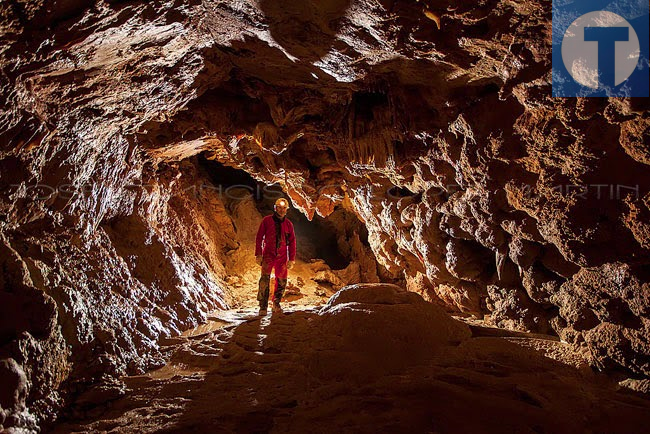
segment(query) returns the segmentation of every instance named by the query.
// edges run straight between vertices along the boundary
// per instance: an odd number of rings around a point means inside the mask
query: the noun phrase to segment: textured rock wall
[[[108,66],[111,54],[90,49],[97,64],[79,67],[78,58],[69,57],[65,48],[92,36],[98,25],[109,35],[113,25],[125,24],[129,14],[109,10],[109,3],[88,9],[86,4],[51,2],[12,2],[1,5],[3,21],[2,88],[3,95],[0,174],[2,251],[1,258],[3,271],[0,299],[3,311],[0,323],[0,359],[11,368],[1,370],[3,387],[24,376],[20,393],[0,402],[0,424],[33,428],[52,418],[64,398],[106,377],[138,372],[162,362],[156,341],[160,335],[172,335],[203,320],[207,312],[227,305],[228,293],[220,282],[226,263],[225,252],[235,247],[234,233],[221,202],[211,190],[190,195],[198,177],[192,165],[156,167],[141,152],[128,125],[117,118],[144,108],[154,117],[173,107],[173,95],[155,108],[153,92],[164,84],[146,78],[138,91],[130,82],[122,82],[110,72],[93,78],[92,70]],[[127,45],[137,41],[120,39]],[[99,19],[88,20],[96,12]]]
[[[367,226],[374,254],[391,273],[404,275],[410,289],[457,310],[480,315],[507,327],[553,333],[591,350],[594,364],[650,375],[649,322],[650,170],[648,102],[634,99],[550,99],[550,11],[546,2],[501,0],[475,2],[360,0],[304,1],[203,1],[135,2],[13,1],[0,5],[2,39],[0,85],[4,99],[0,115],[0,165],[3,296],[16,314],[0,329],[2,358],[13,379],[27,377],[29,405],[45,409],[57,386],[82,359],[100,373],[140,369],[156,359],[155,338],[196,321],[208,309],[224,304],[224,290],[217,284],[232,237],[222,219],[218,200],[184,194],[193,170],[180,162],[200,152],[268,183],[279,182],[304,214],[328,216],[340,204],[350,207]],[[21,414],[23,403],[6,401],[12,415]],[[152,184],[151,188],[133,188],[131,184]]]
[[[27,393],[25,397],[35,415],[49,419],[63,399],[100,380],[129,373],[141,372],[163,362],[156,341],[161,336],[174,335],[204,320],[209,311],[227,306],[228,292],[222,282],[228,251],[237,247],[234,231],[221,201],[211,189],[195,196],[187,193],[195,182],[192,172],[176,169],[183,182],[173,178],[156,177],[149,190],[139,186],[129,187],[139,192],[128,207],[109,219],[104,219],[85,236],[82,227],[69,227],[53,221],[48,213],[27,225],[3,228],[2,263],[4,272],[1,296],[3,307],[0,355],[9,361],[15,360],[25,372]],[[26,416],[29,423],[20,425],[35,426],[35,421]],[[13,426],[15,421],[11,418],[5,426]]]

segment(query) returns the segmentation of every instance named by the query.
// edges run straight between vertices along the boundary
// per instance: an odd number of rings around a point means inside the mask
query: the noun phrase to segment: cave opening
[[[328,217],[316,215],[310,220],[291,204],[286,216],[293,224],[296,237],[296,269],[290,273],[285,300],[304,304],[324,302],[326,297],[331,295],[343,286],[367,280],[375,281],[386,280],[382,267],[374,258],[368,239],[368,230],[355,214],[338,204]],[[255,179],[246,171],[228,166],[208,158],[204,152],[197,156],[196,161],[213,190],[217,192],[231,216],[239,246],[229,268],[235,276],[245,276],[241,280],[229,275],[225,281],[247,288],[245,292],[235,289],[241,304],[250,305],[259,275],[259,268],[243,258],[249,257],[255,249],[254,238],[262,218],[273,213],[275,200],[282,198],[289,199],[278,183],[269,185]],[[240,216],[245,203],[249,206],[246,218]],[[321,299],[315,299],[309,296],[311,292]]]
[[[301,244],[297,249],[297,256],[307,262],[313,259],[321,259],[334,270],[341,270],[348,266],[351,260],[350,252],[338,245],[337,236],[337,229],[334,224],[327,219],[317,215],[310,221],[304,214],[290,206],[287,216],[293,222],[296,232],[296,236],[300,238]],[[279,184],[268,185],[256,180],[245,171],[224,165],[214,160],[207,159],[204,155],[200,155],[198,162],[210,173],[210,181],[226,195],[238,189],[249,190],[255,199],[256,209],[263,215],[273,214],[273,204],[276,199],[285,196]],[[365,245],[369,246],[367,239],[367,229],[359,223],[360,236]],[[338,206],[335,210],[345,212]]]

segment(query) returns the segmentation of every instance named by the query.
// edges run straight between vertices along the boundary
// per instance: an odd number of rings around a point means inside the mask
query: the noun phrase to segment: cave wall
[[[157,342],[159,338],[175,335],[206,320],[207,313],[227,306],[232,295],[224,280],[229,262],[228,253],[239,246],[232,222],[215,188],[201,188],[206,182],[194,164],[174,164],[157,173],[143,166],[133,182],[116,191],[120,205],[109,212],[100,220],[88,221],[91,213],[82,209],[99,200],[89,187],[87,193],[63,193],[76,210],[64,215],[45,207],[27,223],[3,222],[1,263],[3,270],[0,295],[3,312],[0,322],[0,357],[7,366],[0,371],[3,381],[2,421],[5,427],[18,426],[34,429],[53,419],[62,403],[69,402],[92,385],[127,374],[137,374],[161,365],[164,361]],[[29,189],[22,195],[40,205],[52,194],[50,190],[31,197]],[[21,394],[12,394],[8,387],[15,382]],[[14,214],[19,215],[31,209],[15,207]],[[122,183],[118,175],[110,183]]]
[[[156,362],[156,338],[198,321],[207,310],[227,304],[227,289],[218,283],[233,239],[225,222],[220,201],[185,193],[196,175],[183,161],[201,152],[222,163],[245,170],[261,182],[280,184],[305,216],[327,216],[343,203],[365,223],[375,257],[391,273],[403,274],[409,289],[458,311],[484,317],[501,326],[551,333],[590,350],[595,366],[624,369],[639,375],[650,375],[649,321],[650,165],[648,102],[641,99],[551,98],[551,13],[546,2],[502,0],[472,2],[372,0],[290,1],[40,1],[2,2],[0,13],[2,38],[0,86],[5,97],[0,115],[0,165],[3,295],[17,315],[3,325],[1,358],[9,360],[2,369],[19,382],[24,376],[33,413],[43,418],[59,384],[69,377],[75,361],[90,361],[93,369],[75,374],[82,381],[104,370],[117,374]],[[18,398],[11,396],[1,404],[29,424]]]

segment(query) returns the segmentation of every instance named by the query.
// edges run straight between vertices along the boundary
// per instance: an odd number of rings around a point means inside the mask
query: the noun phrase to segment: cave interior
[[[650,403],[650,99],[630,97],[552,97],[554,36],[550,3],[539,0],[481,0],[473,3],[442,0],[12,0],[0,3],[0,267],[0,433],[274,432],[599,433],[645,432]],[[260,270],[254,251],[259,224],[280,197],[287,198],[298,244],[280,309],[259,315],[257,298]]]

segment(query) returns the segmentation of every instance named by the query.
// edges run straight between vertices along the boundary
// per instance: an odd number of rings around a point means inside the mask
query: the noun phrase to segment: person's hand
[[[292,269],[295,264],[295,261],[288,261],[287,268],[288,269]]]
[[[261,266],[262,264],[262,256],[260,255],[261,256],[256,256],[256,263]]]

